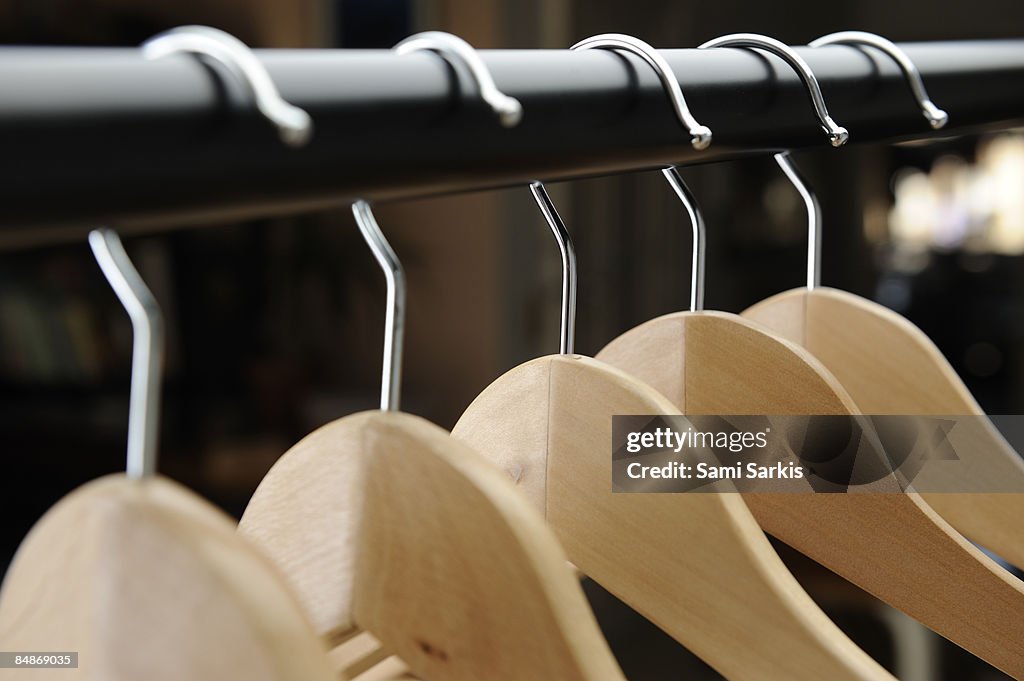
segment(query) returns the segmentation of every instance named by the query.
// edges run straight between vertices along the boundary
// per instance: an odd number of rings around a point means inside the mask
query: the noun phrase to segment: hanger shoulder
[[[300,681],[329,681],[332,677],[325,651],[281,577],[265,559],[235,534],[233,522],[213,507],[174,483],[158,478],[141,482],[111,475],[85,485],[64,498],[39,521],[22,544],[0,590],[0,646],[7,650],[78,651],[80,668],[67,673],[77,679],[136,680],[141,678],[170,681],[184,678],[215,681],[231,678]]]
[[[921,490],[952,490],[951,492],[923,494],[924,499],[960,532],[1019,566],[1024,566],[1024,537],[1020,530],[1020,519],[1024,517],[1024,461],[986,417],[953,368],[927,336],[908,320],[881,305],[849,293],[828,289],[790,291],[762,302],[743,313],[773,329],[803,327],[802,342],[842,383],[863,414],[881,414],[974,417],[960,419],[949,437],[959,457],[974,470],[972,477],[941,478],[943,470],[937,467]],[[799,315],[782,316],[780,309],[799,310]],[[998,493],[1016,489],[1019,493]]]
[[[243,519],[241,531],[253,537],[294,580],[304,602],[321,614],[321,633],[338,632],[351,625],[370,632],[421,677],[444,679],[613,679],[622,678],[560,548],[538,514],[525,502],[505,475],[443,430],[417,417],[397,412],[370,412],[347,417],[324,427],[295,446],[264,479]],[[318,585],[317,580],[333,572],[345,573]],[[363,490],[359,495],[345,496],[353,485]]]
[[[612,492],[611,416],[615,414],[668,414],[679,413],[664,397],[621,372],[586,357],[557,356],[535,360],[497,380],[469,407],[453,430],[453,436],[470,441],[492,418],[508,418],[523,402],[501,401],[500,394],[544,405],[547,443],[543,451],[534,450],[532,437],[523,448],[513,437],[497,444],[507,451],[495,455],[506,461],[521,455],[525,464],[547,472],[546,497],[542,508],[572,561],[588,575],[704,659],[728,678],[787,679],[886,679],[891,677],[852,643],[823,614],[789,574],[737,494],[618,494]],[[503,383],[514,379],[516,389],[507,391]]]
[[[762,529],[1008,673],[1024,675],[1024,627],[1012,612],[1024,612],[1024,585],[963,539],[917,495],[898,493],[860,494],[748,494],[743,496]],[[655,387],[684,385],[685,403],[676,405],[691,414],[858,414],[844,388],[804,349],[736,316],[681,313],[654,322],[674,325],[685,338],[684,376],[654,372],[638,376]],[[633,374],[628,347],[633,330],[617,339],[598,355]],[[659,357],[679,350],[678,340],[660,347],[647,347]],[[751,356],[772,356],[772,362],[760,362],[755,374]],[[706,378],[707,372],[722,373],[732,378]],[[970,589],[964,587],[965,575],[971,575]],[[743,328],[743,332],[724,328],[731,325]],[[898,489],[894,480],[887,488]]]
[[[749,307],[739,315],[744,318],[755,322],[772,331],[774,335],[802,346],[805,345],[806,319],[807,289],[794,289],[774,295]]]
[[[1024,541],[1022,537],[1021,522],[1024,517],[1024,494],[1017,492],[1012,493],[998,492],[970,492],[966,493],[929,493],[921,495],[927,503],[952,525],[966,536],[1019,568],[1024,564]]]
[[[474,409],[490,416],[484,420],[460,419],[457,440],[470,443],[474,451],[484,453],[489,460],[505,471],[535,508],[544,509],[547,478],[545,456],[548,434],[546,401],[536,399],[537,393],[546,391],[549,373],[547,362],[531,361],[513,369],[497,380],[474,400]],[[511,440],[522,446],[512,448],[506,446]],[[509,405],[516,405],[515,409],[508,409]]]
[[[825,288],[811,290],[796,290],[777,295],[746,310],[742,315],[786,336],[802,328],[798,342],[823,362],[849,392],[864,414],[920,414],[965,415],[982,413],[975,400],[938,349],[917,327],[898,314],[876,303],[843,291]]]
[[[622,678],[562,552],[541,518],[522,498],[505,475],[441,429],[410,415],[388,414],[404,421],[404,429],[391,427],[379,433],[371,461],[364,521],[377,541],[362,547],[358,563],[357,616],[370,630],[386,632],[397,620],[380,616],[379,607],[393,602],[407,618],[411,611],[421,613],[420,637],[392,647],[410,665],[416,654],[427,657],[435,667],[424,665],[424,678],[509,678],[611,679]],[[447,593],[472,591],[440,618],[451,628],[450,640],[436,640],[439,610],[408,605],[422,599],[424,586],[444,597]],[[450,669],[460,655],[481,656],[480,666],[451,676]],[[481,556],[480,561],[466,561],[467,554]],[[454,559],[438,566],[440,555]],[[416,450],[425,445],[432,457]],[[492,639],[500,631],[501,643]],[[396,639],[408,633],[396,631]]]
[[[366,418],[350,417],[327,424],[308,435],[286,452],[267,473],[251,498],[239,522],[238,531],[264,551],[287,578],[309,615],[318,634],[334,645],[357,629],[352,614],[355,567],[365,490],[365,457],[370,448]]]
[[[876,494],[744,495],[753,514],[769,533],[1015,678],[1024,677],[1024,626],[1019,615],[1024,609],[1024,585],[964,539],[916,494]]]
[[[612,341],[598,353],[597,359],[622,369],[671,399],[676,407],[686,413],[725,414],[764,414],[762,394],[768,389],[777,413],[812,413],[831,414],[848,413],[854,405],[840,385],[815,358],[784,339],[766,334],[758,327],[730,314],[707,311],[698,313],[674,313],[651,320],[626,332]],[[689,410],[692,399],[699,401],[701,412]],[[815,411],[792,411],[797,408],[806,409],[811,404]]]

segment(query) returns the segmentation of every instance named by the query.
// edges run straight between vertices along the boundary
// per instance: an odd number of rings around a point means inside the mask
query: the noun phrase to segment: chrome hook
[[[646,42],[628,35],[611,33],[592,36],[573,45],[570,49],[606,49],[627,51],[641,58],[654,69],[667,93],[680,123],[687,128],[691,138],[691,145],[696,150],[704,150],[710,146],[712,139],[712,131],[697,121],[690,111],[678,81],[671,67],[658,51]]]
[[[860,31],[842,31],[823,36],[809,43],[810,47],[819,47],[829,45],[867,45],[883,51],[895,61],[902,71],[912,92],[923,114],[933,129],[938,130],[945,126],[949,117],[945,111],[938,108],[929,98],[920,73],[913,62],[902,49],[884,37],[872,33]]]
[[[773,53],[788,63],[797,73],[804,83],[821,124],[833,147],[843,146],[850,137],[847,129],[837,124],[829,114],[818,82],[809,66],[793,49],[779,41],[764,35],[748,33],[738,33],[723,36],[707,41],[697,48],[701,49],[730,46],[737,47],[760,48]]]
[[[380,228],[367,201],[359,200],[352,204],[352,211],[361,234],[384,273],[387,285],[386,310],[380,408],[386,411],[399,411],[405,322],[407,305],[407,289],[405,275],[400,260]],[[483,97],[507,128],[516,125],[521,117],[522,110],[519,102],[498,90],[486,66],[469,44],[456,36],[441,32],[428,32],[414,35],[399,43],[394,49],[402,54],[425,49],[436,51],[444,58],[459,60],[468,68]]]
[[[298,147],[305,145],[312,136],[312,120],[306,111],[289,103],[282,98],[264,66],[256,57],[250,48],[229,33],[206,26],[191,25],[174,28],[156,35],[142,44],[141,49],[146,59],[155,59],[178,53],[189,53],[201,55],[217,60],[233,73],[250,88],[259,111],[277,127],[281,140],[289,146]]]
[[[360,231],[386,278],[386,310],[380,410],[398,411],[400,407],[400,393],[407,292],[404,270],[395,252],[383,234],[373,215],[370,204],[362,199],[352,204],[352,211]]]
[[[569,49],[601,49],[624,50],[636,55],[642,59],[655,70],[669,97],[679,121],[688,128],[693,149],[704,150],[711,144],[712,134],[709,128],[699,123],[690,111],[677,79],[671,67],[658,51],[646,42],[625,34],[601,34],[582,40]],[[690,217],[693,231],[690,311],[699,311],[703,309],[704,301],[705,258],[705,231],[703,219],[689,190],[675,168],[670,166],[661,171],[685,207]],[[565,253],[563,248],[563,321],[566,315]],[[562,240],[555,225],[545,211],[545,215],[562,247]],[[575,280],[573,278],[573,314],[575,310]],[[559,220],[561,231],[565,229]],[[565,327],[563,323],[563,343]],[[575,271],[571,274],[575,278]]]
[[[130,479],[146,479],[155,475],[157,459],[156,449],[159,425],[160,399],[160,377],[164,347],[163,318],[157,302],[128,257],[116,232],[109,229],[99,229],[89,232],[88,241],[102,272],[130,317],[133,330],[133,349],[130,392],[126,474]]]
[[[774,159],[804,201],[807,216],[808,230],[807,275],[807,289],[812,290],[820,285],[821,233],[822,218],[820,204],[806,180],[796,167],[787,151],[775,154]]]
[[[513,97],[507,95],[498,89],[489,70],[472,46],[464,40],[452,34],[439,31],[429,31],[412,35],[395,45],[393,49],[400,54],[408,54],[416,51],[427,50],[436,52],[448,61],[458,61],[469,71],[479,90],[482,99],[490,105],[504,127],[515,127],[521,120],[523,111],[521,103]]]
[[[705,274],[705,253],[706,249],[705,226],[704,220],[694,197],[674,166],[661,170],[664,176],[686,210],[690,220],[692,229],[691,286],[690,297],[690,312],[704,311]]]
[[[560,355],[570,355],[574,353],[575,326],[577,301],[577,264],[575,248],[571,236],[559,215],[543,183],[537,181],[530,183],[530,190],[559,247],[562,264],[562,289],[560,323]]]

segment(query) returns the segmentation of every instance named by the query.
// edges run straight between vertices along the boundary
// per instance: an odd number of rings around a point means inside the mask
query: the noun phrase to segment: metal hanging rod
[[[284,99],[310,113],[316,130],[303,148],[286,147],[254,107],[250,93],[216,63],[205,64],[186,54],[148,60],[135,49],[10,48],[0,50],[0,130],[5,156],[0,187],[0,229],[7,231],[47,226],[87,227],[97,223],[171,225],[218,210],[239,216],[277,214],[364,199],[385,200],[665,167],[811,147],[828,149],[797,74],[776,56],[747,49],[663,50],[694,114],[715,132],[710,148],[698,152],[680,127],[656,74],[636,57],[610,51],[528,50],[479,52],[501,90],[522,102],[523,120],[514,128],[500,127],[464,72],[429,53],[399,55],[389,50],[256,50]],[[927,138],[1024,121],[1024,40],[915,43],[900,45],[918,68],[932,96],[950,113],[949,127],[932,131],[907,93],[905,78],[893,60],[869,48],[838,46],[796,48],[818,78],[835,119],[850,131],[850,143]]]

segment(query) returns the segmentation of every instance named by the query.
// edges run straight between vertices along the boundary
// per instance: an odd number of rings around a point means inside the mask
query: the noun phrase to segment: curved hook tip
[[[831,145],[836,148],[844,146],[849,140],[849,131],[844,127],[833,124],[830,128],[826,128],[829,140]]]
[[[523,115],[523,107],[519,100],[511,96],[503,95],[503,99],[495,107],[498,114],[499,120],[503,127],[510,128],[517,126],[521,122]]]
[[[281,111],[281,120],[278,121],[279,135],[284,144],[294,147],[302,147],[309,142],[313,134],[313,121],[309,114],[303,109],[296,107],[290,107],[290,109]]]
[[[695,150],[699,151],[707,149],[711,145],[712,139],[712,132],[707,126],[699,125],[690,129],[691,141],[691,145]]]
[[[932,128],[936,130],[943,128],[947,124],[949,117],[947,112],[937,107],[930,101],[924,101],[923,108]]]

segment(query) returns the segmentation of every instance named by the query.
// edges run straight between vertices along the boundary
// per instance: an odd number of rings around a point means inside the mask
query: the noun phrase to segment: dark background
[[[384,281],[345,209],[329,213],[182,229],[126,237],[127,248],[165,310],[169,342],[159,468],[237,515],[272,462],[301,436],[330,419],[378,405]],[[1007,134],[917,146],[865,146],[801,153],[795,159],[816,188],[825,216],[822,282],[881,301],[910,318],[934,339],[989,413],[1022,412],[1024,200],[1024,137]],[[581,0],[386,0],[218,1],[25,0],[0,3],[0,44],[136,45],[156,32],[184,23],[210,24],[231,32],[254,47],[388,47],[412,32],[433,28],[457,33],[478,47],[558,48],[599,32],[629,32],[660,47],[690,47],[725,32],[758,31],[795,45],[842,28],[874,31],[897,41],[1017,37],[1024,22],[1024,3],[991,0],[911,2],[844,0],[827,3],[743,0],[692,2]],[[59,498],[88,479],[123,469],[131,338],[129,321],[100,274],[84,242],[37,245],[0,234],[0,500],[0,572],[35,519]],[[379,206],[377,216],[408,270],[410,297],[403,407],[449,428],[476,393],[512,365],[558,349],[559,260],[556,248],[525,188]],[[617,334],[651,317],[687,307],[690,225],[659,174],[654,172],[552,185],[550,190],[578,244],[580,271],[577,351],[591,355]],[[769,158],[682,169],[705,213],[708,230],[707,308],[736,312],[775,292],[803,285],[806,239],[802,204]],[[1003,676],[833,576],[780,549],[814,597],[870,653],[908,679],[995,679]],[[588,584],[609,637],[630,679],[716,678],[672,642]],[[919,657],[898,653],[916,642],[924,648]]]

